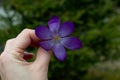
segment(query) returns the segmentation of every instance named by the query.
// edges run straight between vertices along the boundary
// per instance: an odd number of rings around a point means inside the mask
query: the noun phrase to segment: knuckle
[[[30,29],[26,28],[22,31],[30,31],[28,30]]]
[[[32,33],[34,31],[31,29],[26,29],[28,28],[25,29],[20,33],[28,35]]]
[[[10,39],[6,41],[6,44],[12,43],[14,39]]]
[[[30,32],[32,30],[27,28],[22,31],[24,32]]]

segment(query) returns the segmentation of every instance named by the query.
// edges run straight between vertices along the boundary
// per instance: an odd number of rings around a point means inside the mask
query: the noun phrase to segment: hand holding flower
[[[40,46],[46,50],[51,50],[53,51],[55,55],[58,60],[63,61],[66,57],[66,52],[64,47],[65,47],[72,50],[80,49],[82,47],[82,43],[81,42],[78,38],[74,37],[70,37],[69,35],[73,32],[74,28],[74,24],[71,22],[64,22],[61,26],[60,23],[60,18],[56,16],[52,16],[52,18],[48,21],[49,29],[48,28],[44,26],[40,26],[35,29],[35,32],[39,39],[40,37],[41,41],[39,42]]]

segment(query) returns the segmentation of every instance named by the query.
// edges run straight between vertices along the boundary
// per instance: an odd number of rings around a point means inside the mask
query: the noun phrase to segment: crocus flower
[[[73,32],[74,28],[74,24],[71,22],[64,22],[64,23],[60,25],[60,18],[57,16],[52,16],[50,20],[49,19],[48,24],[49,28],[48,28],[44,26],[40,26],[35,29],[35,34],[38,35],[36,36],[42,40],[39,42],[39,45],[46,50],[51,50],[53,51],[55,56],[58,60],[63,61],[66,57],[66,53],[65,48],[67,48],[73,50],[79,49],[83,46],[82,45],[81,41],[77,38],[72,36],[70,37],[69,35]]]

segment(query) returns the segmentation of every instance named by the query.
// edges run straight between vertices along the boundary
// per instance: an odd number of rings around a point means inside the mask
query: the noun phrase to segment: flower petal
[[[78,49],[82,47],[82,43],[81,42],[78,38],[74,37],[64,37],[66,38],[61,38],[61,42],[65,47],[69,49],[74,50]]]
[[[51,32],[47,27],[43,26],[40,26],[35,29],[35,35],[36,33],[37,37],[39,37],[39,38],[44,40],[45,39],[52,39],[52,33]]]
[[[64,60],[66,57],[66,52],[64,47],[62,46],[64,45],[62,45],[58,43],[56,44],[55,45],[53,48],[54,53],[57,59],[61,61],[65,61]]]
[[[54,15],[49,19],[54,19],[57,18],[55,19],[60,18],[58,16]]]
[[[71,22],[64,22],[60,27],[59,31],[59,35],[62,37],[68,36],[69,35],[73,32],[74,28],[74,24]]]
[[[52,16],[50,20],[48,22],[49,27],[52,32],[57,33],[59,29],[60,25],[60,18],[57,16]]]
[[[40,45],[43,49],[48,50],[52,49],[52,48],[54,45],[54,41],[52,40],[49,40],[45,41],[39,42]]]

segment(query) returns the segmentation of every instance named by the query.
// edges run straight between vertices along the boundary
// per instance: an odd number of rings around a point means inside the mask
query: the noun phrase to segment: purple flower
[[[60,18],[57,16],[52,16],[50,20],[48,22],[49,30],[48,28],[44,26],[40,26],[35,29],[35,33],[37,36],[38,37],[43,41],[39,42],[40,46],[46,50],[51,50],[55,53],[54,54],[58,60],[63,61],[66,57],[66,53],[65,48],[72,49],[70,50],[75,50],[80,48],[82,47],[82,43],[81,42],[78,38],[74,37],[69,37],[69,35],[73,32],[74,28],[74,24],[71,22],[64,22],[61,26],[60,23]]]

